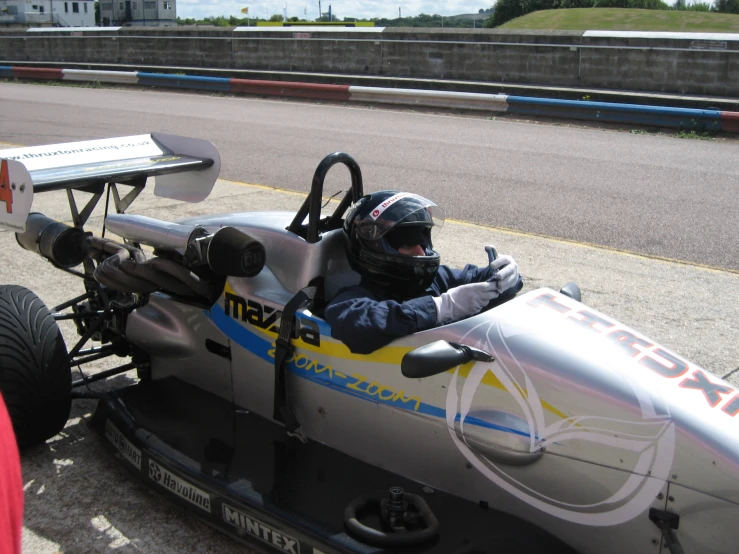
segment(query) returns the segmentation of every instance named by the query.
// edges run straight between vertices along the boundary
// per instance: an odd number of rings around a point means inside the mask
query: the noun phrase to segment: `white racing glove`
[[[498,272],[492,280],[497,286],[497,292],[501,294],[517,284],[519,277],[518,265],[512,257],[507,255],[501,255],[495,259],[490,263],[490,267]]]
[[[467,284],[453,288],[439,297],[434,297],[437,313],[437,324],[445,324],[453,322],[478,314],[491,301],[498,297],[497,283],[493,281]]]

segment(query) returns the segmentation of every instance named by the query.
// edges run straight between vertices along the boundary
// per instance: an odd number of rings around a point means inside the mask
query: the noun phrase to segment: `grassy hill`
[[[510,21],[498,28],[507,29],[572,30],[613,30],[636,31],[693,32],[710,32],[739,33],[739,15],[704,12],[664,10],[653,10],[610,8],[578,8],[537,11]]]

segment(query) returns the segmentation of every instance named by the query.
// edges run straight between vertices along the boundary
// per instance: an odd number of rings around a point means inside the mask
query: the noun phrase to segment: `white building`
[[[100,0],[101,26],[176,26],[176,0]]]
[[[6,25],[41,26],[76,27],[91,27],[96,26],[94,0],[0,0],[0,28]]]

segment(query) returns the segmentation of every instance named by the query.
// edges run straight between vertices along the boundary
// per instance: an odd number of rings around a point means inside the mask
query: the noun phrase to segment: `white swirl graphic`
[[[502,489],[541,511],[561,519],[588,526],[612,526],[631,520],[649,508],[661,490],[671,470],[675,447],[675,429],[669,415],[660,415],[652,400],[653,396],[640,383],[618,368],[610,367],[630,387],[634,403],[641,411],[641,421],[629,421],[588,414],[575,415],[547,424],[540,397],[532,381],[508,344],[499,323],[488,320],[467,333],[465,337],[479,336],[480,327],[488,326],[475,346],[491,353],[496,359],[493,363],[475,363],[459,391],[459,368],[455,371],[448,388],[446,403],[446,418],[451,438],[465,458],[483,475]],[[519,477],[526,472],[518,472],[519,478],[514,478],[506,464],[480,453],[481,448],[471,445],[465,433],[465,422],[473,407],[473,399],[488,371],[492,373],[515,402],[528,426],[528,454],[540,453],[545,445],[566,445],[568,441],[578,441],[620,449],[635,454],[632,466],[624,469],[630,474],[615,492],[595,502],[579,504],[563,501],[533,489]],[[546,465],[549,456],[545,453],[534,463]]]

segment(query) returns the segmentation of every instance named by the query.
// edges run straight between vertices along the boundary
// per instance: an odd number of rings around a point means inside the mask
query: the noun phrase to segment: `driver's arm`
[[[428,295],[401,302],[390,300],[380,300],[367,289],[360,286],[355,286],[341,292],[326,308],[324,312],[325,320],[330,324],[333,337],[343,342],[354,353],[369,354],[398,338],[435,327],[437,323],[437,312],[432,296]]]
[[[446,292],[452,288],[467,284],[485,281],[493,277],[494,271],[490,266],[478,267],[468,263],[463,269],[454,269],[442,264],[431,288],[438,294]],[[512,298],[520,291],[523,286],[522,279],[519,274],[515,284],[502,292],[496,301],[496,305]]]
[[[445,265],[440,265],[438,272],[431,287],[438,295],[452,288],[467,284],[485,281],[493,276],[493,271],[490,266],[478,267],[471,264],[467,264],[461,269],[455,269]]]
[[[403,301],[387,300],[380,299],[369,289],[360,285],[350,287],[341,292],[329,303],[324,312],[324,318],[331,327],[333,337],[343,342],[354,353],[369,354],[398,338],[435,327],[439,324],[439,311],[433,300],[451,289],[473,283],[484,282],[492,276],[493,272],[489,266],[479,268],[471,264],[460,270],[441,265],[430,289],[431,294]],[[492,308],[514,297],[524,284],[519,276],[517,283],[492,300],[484,307],[482,311]]]

